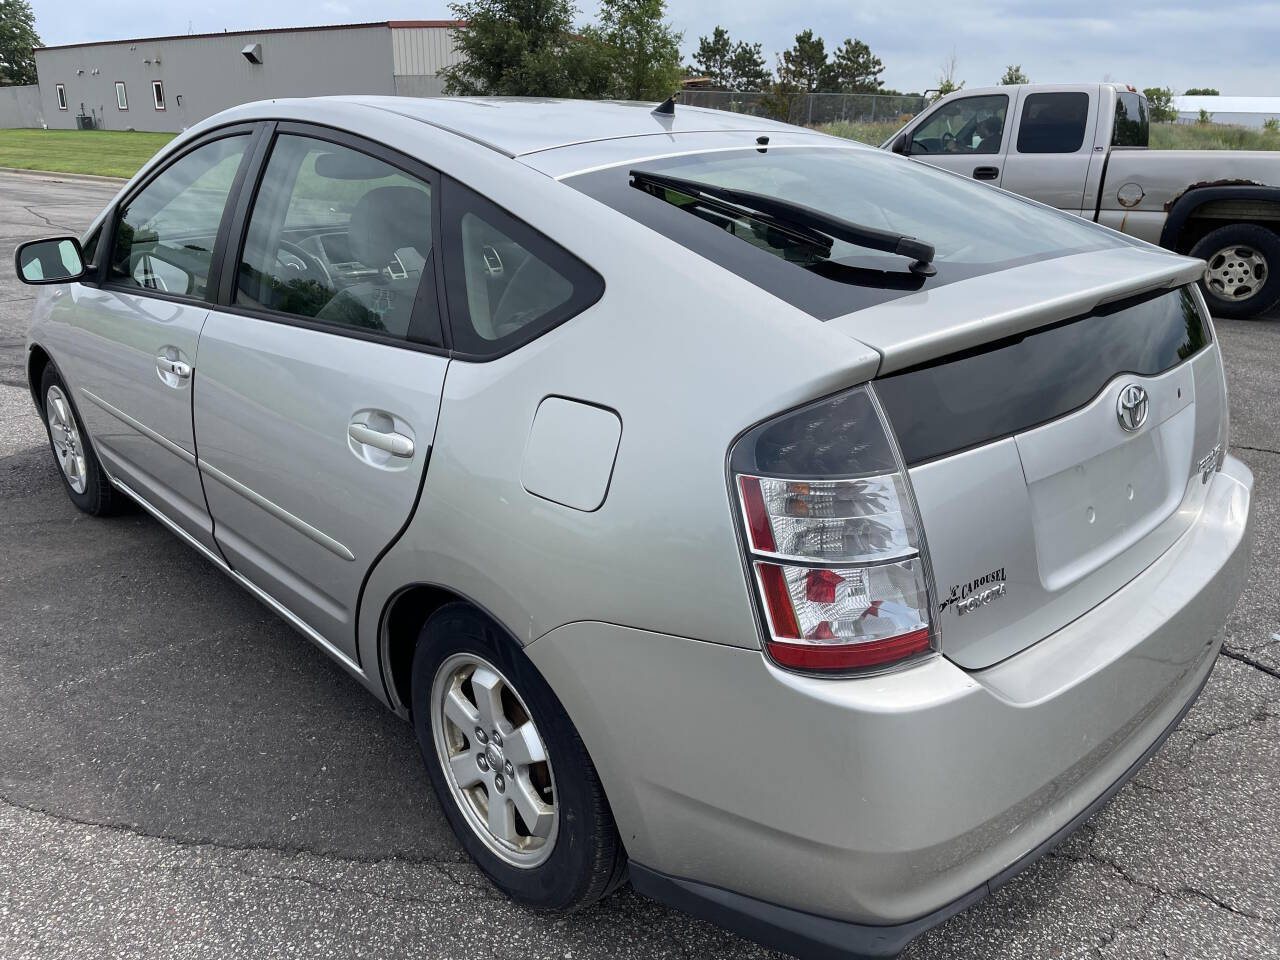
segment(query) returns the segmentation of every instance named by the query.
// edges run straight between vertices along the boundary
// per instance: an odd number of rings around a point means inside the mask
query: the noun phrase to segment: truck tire
[[[1280,234],[1258,225],[1241,223],[1221,227],[1204,236],[1190,251],[1190,256],[1206,260],[1207,270],[1201,284],[1210,313],[1216,317],[1247,319],[1262,314],[1280,301]]]

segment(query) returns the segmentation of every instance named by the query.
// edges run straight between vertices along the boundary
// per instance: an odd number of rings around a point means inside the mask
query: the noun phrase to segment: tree
[[[740,41],[734,47],[729,63],[732,90],[747,92],[759,92],[767,89],[770,85],[771,75],[762,52],[762,44],[758,43],[750,44]]]
[[[24,85],[37,83],[37,74],[33,48],[42,45],[35,28],[35,16],[28,0],[0,0],[0,85]]]
[[[710,80],[712,86],[722,89],[730,88],[732,81],[732,60],[735,50],[727,30],[717,25],[710,37],[699,37],[699,46],[693,57],[694,70],[697,74]]]
[[[834,53],[830,71],[835,87],[841,91],[855,93],[876,93],[883,84],[879,78],[884,69],[882,61],[871,53],[869,46],[861,40],[848,37]]]
[[[800,92],[811,93],[828,89],[831,81],[830,68],[823,40],[814,36],[812,29],[807,29],[796,35],[794,47],[782,53],[778,71],[780,81],[794,85]]]
[[[442,71],[445,92],[454,95],[483,95],[571,97],[601,97],[607,95],[613,82],[612,60],[597,31],[574,29],[576,10],[568,0],[465,0],[450,5],[454,15],[468,25],[452,32],[461,60]]]
[[[933,98],[935,101],[961,89],[964,87],[964,81],[956,82],[955,77],[958,66],[958,60],[954,51],[949,58],[942,63],[940,70],[938,90]]]
[[[999,82],[1000,85],[1015,85],[1026,84],[1030,82],[1028,77],[1022,70],[1021,65],[1008,65],[1005,71]]]
[[[1205,108],[1200,108],[1196,122],[1201,125],[1208,125],[1213,123],[1213,118],[1211,113]]]
[[[803,119],[798,116],[803,104],[805,92],[791,77],[783,58],[779,56],[776,63],[777,81],[770,84],[760,102],[760,106],[767,116],[785,122],[797,122]]]
[[[611,94],[615,98],[633,100],[665,100],[679,89],[681,71],[679,45],[682,35],[674,30],[665,22],[666,0],[600,0],[600,36],[611,53],[613,78]]]
[[[1172,103],[1173,94],[1170,87],[1158,88],[1144,88],[1143,94],[1147,101],[1149,117],[1152,122],[1174,122],[1177,118],[1177,112]]]
[[[1204,87],[1206,88],[1190,88],[1185,91],[1185,95],[1190,96],[1220,96],[1219,90],[1212,88]]]

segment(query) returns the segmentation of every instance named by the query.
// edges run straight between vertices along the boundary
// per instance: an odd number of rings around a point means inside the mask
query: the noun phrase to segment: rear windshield
[[[1208,345],[1212,335],[1189,288],[1111,304],[1087,316],[951,356],[876,381],[876,390],[894,427],[907,465],[914,465],[1028,430],[1086,406],[1119,374],[1154,376],[1175,367]]]
[[[1131,242],[1079,220],[964,178],[885,152],[852,146],[781,147],[729,150],[638,161],[567,178],[565,182],[823,320],[918,291],[1036,261],[1124,245]],[[750,216],[732,216],[700,206],[678,192],[632,184],[632,169],[761,194],[812,208],[858,225],[914,237],[934,246],[936,275],[926,278],[910,271],[911,259],[836,240],[827,251],[797,244]]]

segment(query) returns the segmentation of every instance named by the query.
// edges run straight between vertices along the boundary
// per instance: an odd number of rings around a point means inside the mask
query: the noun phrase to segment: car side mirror
[[[908,134],[904,132],[897,135],[893,141],[890,150],[894,153],[902,155],[907,155],[909,142]]]
[[[84,276],[85,270],[82,250],[78,239],[74,237],[56,237],[30,241],[20,244],[15,253],[15,265],[18,278],[26,284],[37,285],[73,282]]]

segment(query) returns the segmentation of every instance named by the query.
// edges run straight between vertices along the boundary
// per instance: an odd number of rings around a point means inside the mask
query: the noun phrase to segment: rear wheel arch
[[[1222,226],[1233,223],[1251,223],[1280,233],[1280,187],[1253,185],[1213,185],[1188,189],[1170,205],[1160,240],[1160,246],[1182,253],[1188,253],[1204,235]]]
[[[392,707],[399,714],[407,717],[411,714],[412,694],[412,670],[415,651],[425,625],[435,613],[451,603],[464,603],[481,613],[517,650],[522,647],[513,632],[481,604],[449,588],[434,583],[414,583],[401,588],[386,602],[381,620],[378,656],[384,686]]]

